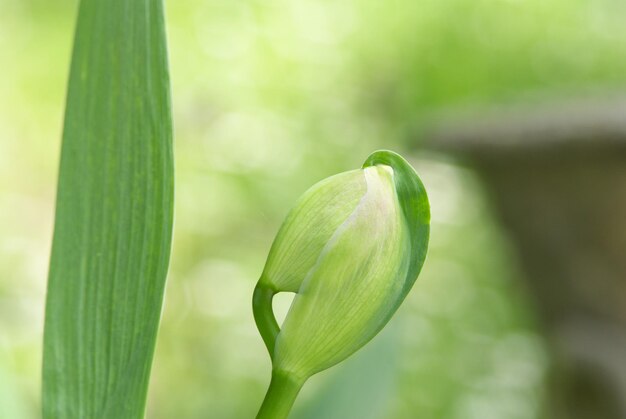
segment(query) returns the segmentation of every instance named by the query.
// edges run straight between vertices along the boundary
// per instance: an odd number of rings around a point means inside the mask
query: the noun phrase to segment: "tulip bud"
[[[307,378],[344,360],[374,337],[386,324],[404,299],[418,275],[425,258],[429,234],[429,204],[423,185],[412,167],[400,156],[389,151],[379,151],[370,155],[361,169],[342,173],[323,180],[305,192],[288,215],[274,241],[264,270],[255,290],[253,305],[256,322],[272,358],[274,375],[264,406],[272,405],[272,385],[284,387],[286,382],[293,383],[292,399]],[[280,330],[270,307],[273,295],[284,291],[297,293]],[[275,408],[270,416],[280,417]],[[269,413],[264,416],[262,407],[259,417],[270,417]]]

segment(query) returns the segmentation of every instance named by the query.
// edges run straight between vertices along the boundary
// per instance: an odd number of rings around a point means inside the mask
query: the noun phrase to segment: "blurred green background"
[[[176,158],[176,216],[172,262],[149,396],[148,419],[252,418],[269,382],[270,362],[252,319],[251,295],[274,235],[293,202],[306,188],[324,177],[358,167],[373,149],[391,148],[409,157],[429,189],[433,216],[431,251],[422,274],[401,310],[384,332],[346,363],[312,378],[295,405],[294,418],[357,419],[525,419],[540,418],[545,399],[548,352],[525,294],[516,254],[494,217],[482,185],[472,170],[442,155],[420,152],[421,133],[433,114],[452,108],[496,107],[512,103],[541,103],[546,97],[605,92],[626,84],[626,3],[620,0],[349,0],[339,2],[326,0],[179,0],[167,2]],[[0,418],[27,419],[39,417],[40,375],[44,301],[66,85],[77,1],[0,0]],[[288,296],[277,300],[276,312],[286,313]]]

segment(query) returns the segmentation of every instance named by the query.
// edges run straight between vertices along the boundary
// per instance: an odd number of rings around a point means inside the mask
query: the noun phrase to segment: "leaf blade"
[[[81,0],[68,91],[59,177],[54,233],[47,294],[43,370],[43,418],[108,417],[138,418],[143,416],[148,380],[160,314],[170,249],[173,212],[173,165],[169,87],[162,0],[124,1]]]

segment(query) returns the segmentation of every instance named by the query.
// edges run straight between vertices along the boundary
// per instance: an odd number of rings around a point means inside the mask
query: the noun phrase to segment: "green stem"
[[[256,419],[286,419],[288,416],[297,396],[305,381],[296,378],[283,371],[273,370],[270,385],[262,405]]]
[[[280,330],[272,310],[272,300],[276,292],[273,288],[263,284],[263,277],[254,289],[253,300],[253,312],[256,324],[271,357],[273,359],[275,341]]]

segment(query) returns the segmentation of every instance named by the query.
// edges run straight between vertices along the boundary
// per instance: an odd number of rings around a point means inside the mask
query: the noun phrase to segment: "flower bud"
[[[272,357],[274,369],[303,381],[312,375],[344,360],[374,337],[386,324],[402,302],[417,277],[425,258],[429,234],[429,204],[423,185],[414,170],[402,157],[389,151],[379,151],[370,155],[361,169],[342,173],[323,180],[305,192],[288,215],[273,243],[265,268],[255,291],[253,306],[258,327]],[[284,291],[297,293],[280,330],[270,307],[275,293]]]

